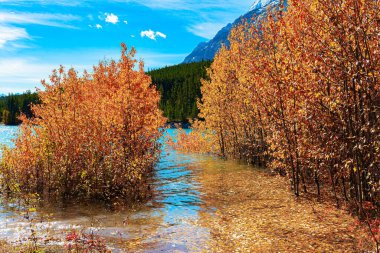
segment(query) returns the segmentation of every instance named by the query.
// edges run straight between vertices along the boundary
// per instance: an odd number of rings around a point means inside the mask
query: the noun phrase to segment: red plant
[[[105,240],[99,236],[97,236],[93,234],[87,234],[82,232],[74,231],[73,231],[68,234],[67,234],[66,238],[65,247],[68,252],[81,252],[85,253],[89,252],[106,253],[112,252],[108,248],[105,243]]]

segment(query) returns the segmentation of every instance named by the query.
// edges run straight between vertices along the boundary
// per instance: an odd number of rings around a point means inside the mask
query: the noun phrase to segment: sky
[[[40,80],[48,78],[52,70],[62,65],[68,68],[73,67],[81,72],[85,69],[89,70],[101,60],[118,59],[120,52],[120,43],[125,42],[129,48],[134,47],[137,51],[136,58],[144,60],[146,70],[177,64],[181,63],[188,54],[201,42],[209,40],[223,27],[248,11],[253,0],[110,0],[0,0],[0,94],[19,93],[29,90],[34,91],[36,87],[40,87]]]

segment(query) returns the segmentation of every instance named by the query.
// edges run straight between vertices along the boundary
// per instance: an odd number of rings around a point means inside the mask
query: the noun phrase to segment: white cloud
[[[188,24],[186,29],[190,32],[198,36],[209,39],[213,37],[219,29],[226,25],[245,13],[249,11],[251,5],[254,0],[240,0],[238,1],[224,0],[149,0],[112,0],[118,2],[131,2],[151,8],[151,9],[174,10],[176,15],[179,15],[185,19]]]
[[[0,0],[0,3],[2,3],[10,5],[20,5],[31,4],[50,5],[71,6],[78,6],[82,5],[86,2],[89,2],[86,0]]]
[[[151,30],[146,30],[148,31],[141,31],[140,35],[142,36],[140,37],[147,37],[153,40],[154,40],[156,39],[155,32]]]
[[[167,38],[166,34],[165,34],[161,32],[157,31],[156,34],[157,37],[160,37],[166,39]]]
[[[119,21],[118,15],[117,17],[115,14],[111,13],[105,13],[106,17],[105,21],[108,23],[117,24]]]
[[[77,21],[81,19],[80,17],[72,15],[61,14],[39,13],[28,13],[22,12],[18,13],[12,12],[0,12],[0,23],[7,24],[33,24],[38,25],[58,27],[65,28],[76,28],[71,25],[66,24],[72,21]]]
[[[247,11],[251,5],[253,0],[241,0],[237,1],[225,0],[217,0],[219,1],[211,0],[111,0],[111,2],[131,2],[146,6],[150,8],[154,8],[176,10],[205,10],[211,8],[223,8],[227,9],[232,8],[245,8]],[[11,5],[36,4],[45,5],[77,6],[85,5],[86,4],[90,4],[98,1],[92,0],[0,0],[0,3],[3,3]]]
[[[156,40],[157,37],[160,37],[166,39],[167,36],[163,33],[158,31],[156,32],[150,29],[149,30],[143,31],[142,30],[140,34],[142,38],[143,37],[146,37],[152,40]]]
[[[205,23],[195,24],[188,27],[187,30],[192,33],[200,37],[201,37],[209,39],[213,38],[221,28],[222,28],[227,25],[226,24],[220,23],[213,23],[207,22]]]
[[[36,64],[36,62],[29,59],[11,58],[5,58],[0,60],[0,94],[22,92],[28,90],[34,90],[35,87],[39,85],[41,79],[48,76],[50,72],[52,67],[47,64]]]
[[[113,55],[109,52],[81,52],[81,61],[74,61],[71,56],[79,52],[66,51],[64,52],[57,52],[43,59],[35,57],[6,57],[0,58],[0,94],[15,93],[23,92],[27,90],[31,90],[34,91],[36,87],[41,88],[41,80],[44,79],[48,80],[51,74],[53,69],[58,68],[61,64],[67,69],[74,67],[79,73],[83,73],[83,69],[92,70],[92,65],[97,63],[105,55]]]
[[[37,25],[67,28],[73,29],[75,27],[66,23],[73,21],[80,20],[81,18],[77,16],[61,14],[37,13],[33,13],[21,12],[17,13],[13,12],[6,12],[0,11],[0,48],[4,48],[5,44],[8,44],[7,50],[11,47],[16,48],[24,47],[26,46],[19,43],[14,42],[25,39],[31,39],[31,37],[28,33],[26,29],[18,26],[30,24]],[[11,44],[7,42],[13,42]]]
[[[75,51],[59,51],[52,53],[44,59],[33,57],[8,57],[0,58],[0,94],[23,92],[27,90],[34,90],[35,87],[41,87],[40,82],[41,79],[47,79],[51,73],[52,69],[57,68],[62,64],[67,69],[73,66],[79,73],[83,73],[84,68],[90,71],[92,70],[92,66],[98,64],[99,60],[119,59],[120,55],[120,49],[111,50],[97,49],[92,49],[79,52]],[[146,70],[153,68],[157,68],[172,65],[181,61],[188,54],[168,54],[141,50],[137,50],[136,59],[144,59]],[[75,59],[71,56],[81,54],[80,59]]]
[[[127,2],[133,2],[155,9],[159,8],[159,9],[182,10],[192,10],[196,11],[203,10],[209,10],[210,8],[225,9],[229,9],[244,8],[248,11],[249,8],[252,3],[252,0],[241,0],[237,1],[225,0],[217,0],[219,1],[211,0],[127,0]],[[114,0],[120,2],[125,2],[125,0]]]
[[[0,24],[0,48],[2,48],[9,42],[18,41],[16,40],[24,39],[28,39],[30,38],[27,32],[24,28],[13,27],[9,26],[1,26]]]
[[[93,28],[99,29],[103,29],[103,26],[99,24],[95,24],[97,25],[88,25],[88,27]]]

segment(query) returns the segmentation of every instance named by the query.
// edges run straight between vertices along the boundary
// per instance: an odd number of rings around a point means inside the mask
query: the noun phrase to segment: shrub
[[[2,189],[9,193],[36,193],[40,195],[61,197],[65,199],[73,197],[96,197],[105,200],[117,198],[139,199],[147,195],[146,179],[157,158],[160,147],[157,141],[162,135],[160,127],[166,122],[158,107],[159,94],[151,84],[151,78],[144,73],[143,62],[139,62],[139,69],[135,68],[137,61],[133,58],[135,53],[134,48],[129,52],[123,43],[120,61],[102,62],[95,66],[92,73],[86,72],[81,76],[73,68],[67,71],[62,67],[52,73],[49,83],[42,81],[45,90],[37,90],[42,104],[31,107],[35,117],[31,119],[21,116],[22,123],[19,136],[15,141],[15,148],[4,150],[0,168]]]

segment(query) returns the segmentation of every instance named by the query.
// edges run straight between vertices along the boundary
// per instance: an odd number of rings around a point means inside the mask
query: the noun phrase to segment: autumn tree
[[[15,148],[5,150],[1,163],[1,188],[9,193],[35,193],[66,198],[77,197],[95,197],[107,200],[116,198],[131,199],[142,199],[148,194],[146,180],[158,156],[160,147],[157,141],[162,133],[161,127],[165,121],[158,107],[159,94],[151,84],[151,78],[144,73],[142,61],[135,69],[137,61],[133,58],[135,53],[134,49],[128,52],[126,46],[122,43],[122,52],[120,61],[102,62],[93,68],[93,73],[85,72],[81,77],[73,68],[67,71],[62,67],[54,71],[50,78],[50,83],[43,81],[44,89],[37,91],[42,104],[31,107],[35,118],[28,119],[24,116],[21,117],[22,123],[19,136],[15,141]]]
[[[286,8],[282,6],[268,11],[268,15],[260,20],[247,21],[232,30],[230,37],[230,45],[222,48],[216,57],[208,72],[210,77],[210,81],[203,81],[202,94],[203,98],[199,104],[201,117],[205,118],[204,126],[216,134],[219,145],[219,154],[228,158],[241,159],[251,163],[263,164],[262,159],[272,169],[289,176],[294,193],[298,196],[302,191],[306,193],[313,183],[318,196],[328,189],[321,189],[321,185],[329,185],[339,207],[342,198],[348,203],[362,216],[364,211],[364,204],[369,203],[379,205],[379,132],[380,105],[379,86],[379,37],[380,21],[379,2],[371,0],[351,0],[347,1],[313,0],[301,1],[288,1]]]

